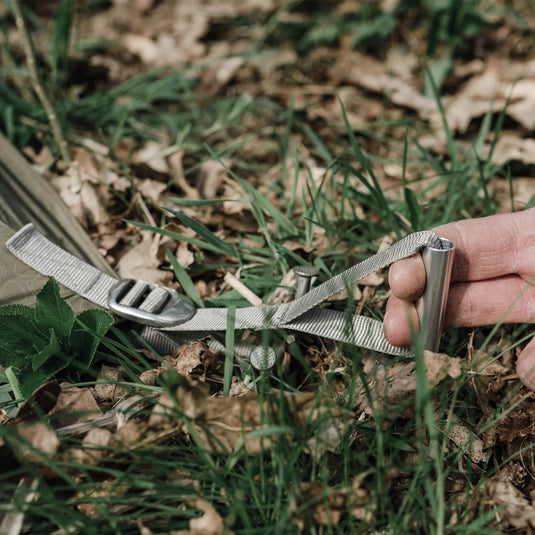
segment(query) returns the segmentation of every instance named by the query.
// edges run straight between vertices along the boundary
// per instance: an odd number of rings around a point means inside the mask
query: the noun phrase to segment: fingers
[[[418,254],[396,262],[392,265],[389,271],[389,284],[393,294],[398,298],[413,301],[421,297],[426,283],[426,277],[424,265],[422,257]]]
[[[520,242],[525,240],[528,235],[534,236],[530,229],[535,226],[535,212],[528,210],[527,212],[497,215],[476,219],[471,219],[450,223],[433,229],[439,236],[452,240],[455,245],[455,258],[452,275],[452,281],[477,281],[490,279],[521,271],[519,259],[523,247]],[[531,225],[526,226],[528,217],[531,221]]]
[[[455,256],[446,316],[446,325],[471,326],[491,325],[499,322],[512,323],[533,321],[535,310],[535,292],[532,287],[525,291],[526,282],[535,276],[535,208],[518,213],[503,214],[477,219],[464,220],[440,226],[433,230],[440,236],[452,240],[455,245]],[[390,268],[389,279],[392,296],[388,303],[384,322],[386,338],[394,345],[405,346],[410,345],[410,333],[409,322],[418,329],[418,320],[413,302],[422,296],[425,285],[425,270],[420,254],[397,262]]]
[[[535,338],[533,338],[523,350],[518,359],[516,367],[518,375],[527,388],[535,391]]]
[[[510,275],[494,279],[469,283],[455,283],[450,286],[445,322],[446,326],[472,327],[497,324],[498,323],[514,323],[533,322],[535,315],[535,286],[516,275]]]
[[[520,277],[515,275],[510,275],[495,279],[470,283],[455,283],[451,285],[448,299],[445,322],[446,326],[471,327],[489,325],[500,323],[512,323],[533,322],[535,318],[535,285],[527,283]],[[410,345],[410,325],[417,329],[419,325],[415,304],[392,295],[388,301],[384,321],[384,330],[387,340],[393,345],[404,347]]]
[[[455,242],[455,257],[451,281],[478,281],[495,278],[514,273],[523,274],[533,268],[535,260],[529,260],[535,257],[535,208],[522,213],[504,214],[477,219],[464,220],[440,226],[433,229],[438,235]],[[425,274],[423,262],[418,254],[409,258],[394,263],[390,270],[389,279],[391,290],[396,297],[403,299],[414,300],[422,295],[425,284]]]
[[[411,326],[416,333],[419,329],[419,318],[414,303],[392,296],[387,303],[383,324],[385,335],[390,344],[399,347],[408,347],[410,344]]]

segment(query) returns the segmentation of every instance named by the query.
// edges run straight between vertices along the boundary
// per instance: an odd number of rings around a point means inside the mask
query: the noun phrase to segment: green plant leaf
[[[70,307],[60,295],[59,287],[55,279],[50,278],[42,289],[36,294],[35,315],[35,322],[44,332],[48,332],[50,329],[54,330],[59,339],[67,339],[73,327],[74,321],[74,313]]]
[[[91,309],[83,312],[76,317],[76,324],[71,332],[70,341],[72,350],[77,352],[78,355],[77,362],[82,369],[88,369],[92,361],[99,343],[108,329],[113,323],[113,317],[105,311],[98,309]]]
[[[52,377],[53,373],[50,373],[42,368],[30,373],[26,370],[22,370],[20,369],[15,371],[15,375],[18,380],[18,386],[23,398],[28,399],[36,389],[40,387],[48,381]]]
[[[57,338],[54,330],[50,328],[50,335],[48,343],[43,349],[32,358],[32,368],[34,371],[42,366],[50,359],[56,355],[62,353],[62,348],[60,343]]]
[[[24,307],[31,311],[31,314],[20,313],[7,315],[2,310],[0,324],[0,365],[5,366],[16,366],[21,365],[29,360],[33,354],[43,346],[43,337],[32,320],[33,310],[28,307]],[[9,308],[15,310],[13,306]]]

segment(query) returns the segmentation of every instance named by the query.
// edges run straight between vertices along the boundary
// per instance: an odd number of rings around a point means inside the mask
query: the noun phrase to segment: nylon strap
[[[382,323],[369,317],[347,314],[319,307],[329,297],[350,287],[364,277],[397,261],[420,252],[425,247],[441,248],[441,241],[434,232],[422,231],[407,236],[389,248],[376,254],[328,280],[292,302],[279,305],[266,305],[236,309],[234,329],[241,330],[286,329],[320,336],[355,345],[379,352],[394,355],[406,354],[409,350],[390,345],[384,336]],[[36,230],[31,223],[19,230],[6,244],[7,249],[25,263],[43,275],[52,276],[61,284],[101,307],[108,308],[108,294],[118,279],[95,268],[59,247]],[[226,331],[228,308],[204,308],[198,310],[191,319],[179,325],[160,329],[146,328],[142,335],[149,341],[158,341],[170,345],[179,333]],[[135,286],[123,300],[123,304],[133,303],[137,291]],[[144,307],[157,300],[158,295],[151,295],[146,299]]]

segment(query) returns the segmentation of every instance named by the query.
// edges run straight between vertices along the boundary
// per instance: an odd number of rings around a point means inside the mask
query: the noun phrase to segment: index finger
[[[535,229],[535,208],[524,212],[497,215],[476,219],[463,220],[443,225],[433,229],[439,236],[451,240],[455,245],[455,257],[451,282],[460,281],[470,282],[491,279],[510,274],[522,274],[523,266],[520,257],[522,253],[534,248],[533,229]],[[394,295],[400,299],[414,301],[422,295],[425,285],[425,269],[420,254],[394,263],[390,269],[389,276],[390,287]]]
[[[486,280],[518,272],[521,234],[529,231],[530,225],[523,229],[522,220],[527,215],[535,221],[535,213],[530,209],[528,212],[495,215],[477,219],[468,219],[446,224],[433,229],[439,236],[451,240],[455,245],[455,257],[452,275],[452,282],[461,281],[465,282]]]

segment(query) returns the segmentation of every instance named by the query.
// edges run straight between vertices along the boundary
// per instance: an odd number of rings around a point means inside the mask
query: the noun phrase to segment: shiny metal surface
[[[301,265],[293,268],[294,273],[297,275],[297,279],[294,298],[296,299],[303,296],[310,291],[312,284],[314,280],[319,274],[319,270],[312,266],[306,265]]]
[[[448,295],[455,250],[455,246],[453,242],[445,238],[441,238],[442,249],[427,247],[423,249],[422,253],[427,279],[424,294],[417,304],[417,309],[420,320],[420,327],[423,332],[423,347],[434,352],[438,351],[440,342]]]

